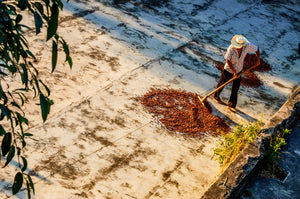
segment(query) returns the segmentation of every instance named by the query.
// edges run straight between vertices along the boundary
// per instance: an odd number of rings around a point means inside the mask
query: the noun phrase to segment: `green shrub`
[[[268,174],[268,176],[275,176],[279,169],[280,170],[278,162],[279,162],[280,156],[280,151],[286,144],[285,137],[286,135],[291,133],[291,130],[285,129],[284,131],[278,132],[273,136],[270,137],[269,143],[267,147],[266,146],[265,159],[265,170]]]
[[[216,154],[219,163],[221,167],[226,168],[238,155],[245,147],[246,145],[254,140],[260,132],[263,125],[264,124],[260,121],[256,121],[258,122],[254,122],[243,125],[236,126],[232,132],[226,134],[222,133],[221,141],[214,150],[213,156],[214,155],[215,157]]]

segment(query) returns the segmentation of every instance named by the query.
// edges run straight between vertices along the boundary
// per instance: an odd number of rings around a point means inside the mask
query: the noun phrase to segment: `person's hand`
[[[258,58],[257,62],[254,67],[255,68],[259,66],[260,64],[260,58]]]
[[[260,51],[258,47],[256,54],[257,60],[257,64],[256,62],[255,67],[258,67],[260,64]]]
[[[235,78],[237,78],[237,73],[235,71],[233,74],[234,79]]]

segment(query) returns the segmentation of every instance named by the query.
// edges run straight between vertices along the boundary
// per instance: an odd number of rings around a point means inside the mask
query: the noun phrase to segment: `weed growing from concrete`
[[[261,130],[263,123],[260,121],[256,121],[258,122],[254,122],[243,125],[236,126],[232,132],[226,134],[222,132],[221,142],[214,149],[213,157],[214,156],[216,155],[219,163],[222,168],[223,169],[228,168],[227,167],[238,155],[245,147],[248,143],[252,142],[257,136]]]
[[[280,156],[280,152],[286,144],[285,137],[287,135],[291,133],[291,130],[287,129],[281,131],[276,133],[275,135],[270,137],[269,143],[266,148],[265,155],[265,161],[263,175],[267,177],[274,177],[283,180],[286,175],[281,169],[279,165]]]

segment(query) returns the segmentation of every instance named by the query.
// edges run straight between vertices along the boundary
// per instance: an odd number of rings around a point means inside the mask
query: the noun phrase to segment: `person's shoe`
[[[229,101],[227,105],[227,109],[228,109],[233,112],[235,113],[238,111],[236,109],[232,107],[232,103],[230,102]]]
[[[233,112],[236,113],[238,111],[234,108],[229,106],[227,106],[227,110],[228,109]]]
[[[222,104],[223,103],[220,98],[213,97],[213,100],[217,103]]]

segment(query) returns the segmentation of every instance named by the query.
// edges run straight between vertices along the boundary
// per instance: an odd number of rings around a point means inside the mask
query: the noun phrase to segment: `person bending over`
[[[224,56],[226,63],[223,67],[221,76],[217,86],[217,88],[231,79],[238,76],[242,72],[245,58],[248,53],[252,52],[256,54],[258,60],[255,66],[256,68],[260,63],[260,55],[259,48],[255,45],[250,42],[242,35],[235,35],[231,40],[231,44],[228,48]],[[227,108],[232,111],[237,112],[235,108],[237,103],[238,94],[239,86],[240,88],[241,76],[232,82],[232,88],[230,97],[227,104]],[[223,88],[214,94],[213,99],[218,103],[222,103],[220,96],[221,91],[222,92]]]

